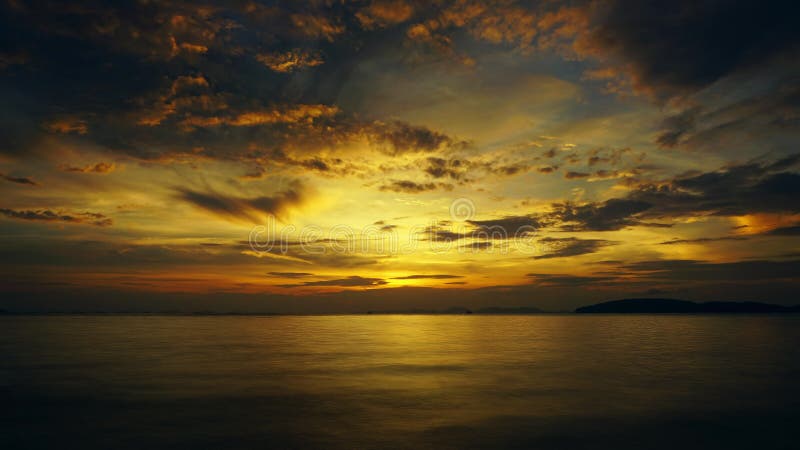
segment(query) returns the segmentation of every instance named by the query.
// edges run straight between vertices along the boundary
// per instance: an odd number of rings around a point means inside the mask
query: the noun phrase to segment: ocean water
[[[257,449],[262,448],[332,449],[401,448],[667,449],[798,448],[800,408],[800,316],[629,315],[609,316],[544,315],[524,316],[477,316],[374,315],[370,316],[183,317],[171,316],[76,316],[0,317],[0,448],[153,449]]]

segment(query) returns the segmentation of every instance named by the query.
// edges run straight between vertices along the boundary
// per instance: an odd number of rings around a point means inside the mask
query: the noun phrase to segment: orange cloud
[[[800,225],[800,214],[778,214],[760,213],[734,217],[732,219],[735,224],[737,232],[741,234],[756,234],[763,233],[782,228]]]
[[[64,171],[70,172],[89,173],[94,173],[105,174],[113,172],[116,168],[116,164],[112,163],[99,162],[99,163],[87,165],[88,166],[78,167],[65,165],[61,165],[59,168]]]
[[[314,53],[307,50],[299,49],[295,49],[284,53],[273,53],[263,54],[256,56],[257,60],[274,71],[283,73],[287,73],[307,67],[313,67],[321,65],[325,62],[319,53]]]
[[[196,76],[180,76],[175,79],[165,93],[159,94],[149,100],[153,106],[138,113],[137,124],[147,126],[158,126],[165,120],[181,110],[196,109],[207,111],[218,111],[228,107],[223,95],[204,93],[210,87],[207,79],[201,75]],[[149,101],[147,100],[140,100],[140,103]]]
[[[298,33],[307,38],[318,39],[323,38],[332,42],[337,35],[341,34],[345,31],[345,27],[341,25],[333,23],[328,17],[306,14],[293,14],[290,18]]]
[[[364,28],[369,29],[383,27],[394,24],[401,23],[411,18],[414,12],[414,8],[410,3],[400,0],[383,0],[379,1],[375,1],[356,13],[356,17]]]
[[[239,126],[251,126],[280,123],[312,123],[317,117],[332,116],[339,112],[338,107],[319,104],[299,104],[286,108],[277,108],[269,110],[243,112],[233,117],[189,117],[182,121],[181,125],[188,128],[195,127],[210,127],[222,125]]]

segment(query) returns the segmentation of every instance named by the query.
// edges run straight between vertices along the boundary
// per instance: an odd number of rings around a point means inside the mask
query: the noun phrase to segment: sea
[[[0,316],[0,449],[653,449],[800,449],[800,315],[470,315],[191,316],[149,315]]]

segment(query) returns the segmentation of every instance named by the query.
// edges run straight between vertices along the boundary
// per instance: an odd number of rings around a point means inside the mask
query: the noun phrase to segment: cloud
[[[442,55],[474,64],[471,59],[456,52],[453,47],[453,35],[460,29],[464,29],[474,38],[494,44],[512,46],[524,53],[529,53],[537,49],[560,47],[562,41],[572,39],[581,29],[586,27],[586,13],[583,9],[563,7],[553,10],[547,10],[548,4],[541,8],[525,7],[508,2],[496,3],[488,3],[480,1],[452,2],[435,10],[435,14],[429,20],[412,25],[407,31],[407,37],[412,41],[427,45]]]
[[[248,198],[238,197],[212,192],[201,192],[183,188],[177,188],[176,191],[179,198],[197,207],[212,213],[222,218],[244,220],[254,222],[259,222],[263,219],[263,215],[272,215],[279,218],[284,216],[289,209],[300,205],[306,200],[307,194],[305,189],[300,183],[295,183],[288,189],[271,196],[265,196]]]
[[[464,277],[459,275],[439,274],[414,274],[416,275],[411,275],[400,277],[395,277],[391,279],[403,280],[420,279],[451,279],[462,278]]]
[[[588,178],[591,174],[583,172],[567,171],[564,176],[567,179],[577,179]]]
[[[423,237],[423,240],[428,240],[434,242],[451,242],[472,237],[472,233],[464,233],[451,231],[439,226],[428,226],[420,233]]]
[[[67,212],[47,210],[16,210],[0,208],[0,214],[12,219],[33,221],[52,222],[60,222],[76,224],[87,224],[102,227],[110,226],[114,223],[112,219],[100,213],[82,212]]]
[[[380,28],[404,22],[411,18],[414,12],[413,4],[404,0],[373,0],[372,2],[355,13],[355,15],[363,28],[368,29]]]
[[[658,243],[661,245],[669,245],[699,243],[705,243],[723,241],[738,241],[747,240],[747,237],[735,236],[722,236],[724,237],[706,238],[682,239],[675,239]]]
[[[38,186],[39,184],[30,178],[26,177],[15,177],[8,175],[0,173],[0,178],[2,178],[9,182],[34,186]]]
[[[289,73],[309,67],[316,67],[325,63],[320,53],[302,49],[294,49],[286,52],[265,53],[257,55],[256,59],[263,64],[275,72],[284,73]]]
[[[182,113],[189,113],[195,110],[212,111],[227,109],[227,104],[217,96],[210,95],[210,86],[205,76],[199,75],[180,75],[171,80],[168,85],[155,92],[149,93],[136,99],[135,103],[140,109],[133,113],[136,125],[152,127],[159,125],[172,116]]]
[[[331,42],[339,35],[345,32],[345,27],[329,17],[323,15],[311,14],[292,14],[290,17],[291,22],[294,26],[297,33],[308,39],[324,39]]]
[[[796,166],[800,160],[795,155],[773,162],[749,163],[729,166],[715,171],[685,174],[660,182],[643,182],[630,179],[628,194],[621,198],[614,198],[601,202],[587,202],[583,203],[567,202],[552,204],[550,212],[533,215],[541,226],[557,226],[563,231],[612,231],[634,226],[669,227],[669,223],[652,222],[657,220],[710,215],[715,216],[739,216],[762,213],[791,214],[800,213],[800,205],[795,200],[800,194],[800,174],[783,170]]]
[[[541,245],[547,249],[545,253],[541,255],[534,256],[534,259],[546,259],[566,257],[595,253],[605,247],[616,244],[615,242],[606,240],[596,239],[560,238],[554,238],[546,237],[536,241]]]
[[[653,217],[673,217],[703,214],[722,216],[732,216],[756,213],[800,213],[800,205],[795,200],[800,193],[800,174],[793,172],[777,172],[791,164],[796,164],[795,158],[774,163],[750,163],[730,166],[716,171],[679,176],[666,183],[646,183],[639,186],[627,196],[629,200],[649,204],[647,215]]]
[[[797,279],[800,260],[778,261],[759,260],[718,263],[694,260],[668,260],[650,260],[624,264],[619,269],[639,276],[657,280],[669,280],[681,282],[698,281],[755,281],[785,279]]]
[[[12,66],[19,65],[23,65],[28,63],[30,58],[26,51],[17,51],[9,53],[5,52],[0,52],[0,70],[4,70]]]
[[[581,276],[561,274],[551,274],[529,273],[525,276],[532,278],[534,284],[550,287],[580,287],[590,285],[611,285],[616,284],[617,280],[615,277],[603,276]]]
[[[296,104],[293,105],[268,109],[241,112],[231,117],[225,116],[191,116],[181,121],[180,125],[186,128],[207,127],[217,127],[223,125],[238,127],[249,127],[285,123],[289,124],[296,123],[311,123],[317,118],[336,115],[339,111],[338,107],[319,104]]]
[[[652,204],[643,201],[626,199],[611,199],[604,202],[578,205],[570,203],[554,204],[554,211],[545,215],[546,220],[559,222],[562,229],[569,231],[610,231],[617,230],[643,223],[638,219],[639,214],[651,208]]]
[[[419,183],[408,180],[394,180],[387,184],[384,185],[379,188],[382,191],[388,191],[410,193],[418,193],[440,189],[446,190],[448,191],[453,189],[453,185],[445,183],[435,183],[431,182],[427,183]]]
[[[800,225],[795,225],[793,226],[781,227],[773,229],[764,234],[775,236],[796,236],[800,235]]]
[[[423,172],[436,179],[447,178],[458,181],[462,184],[474,181],[485,175],[498,176],[512,176],[524,173],[530,169],[531,165],[530,161],[521,161],[510,163],[500,160],[500,158],[475,158],[471,160],[466,158],[453,158],[427,157],[422,162]]]
[[[435,178],[450,178],[456,180],[462,179],[468,167],[468,162],[457,159],[453,159],[449,160],[436,157],[430,157],[426,159],[426,166],[424,169],[425,172]]]
[[[371,140],[380,145],[381,150],[385,153],[394,156],[406,153],[425,152],[433,152],[446,147],[463,148],[469,145],[466,141],[458,141],[447,135],[425,127],[412,125],[401,121],[394,121],[389,123],[375,122],[369,126],[368,131]]]
[[[307,277],[314,276],[314,274],[305,272],[269,272],[268,274],[275,277],[288,278],[302,278]]]
[[[733,73],[764,65],[773,60],[775,56],[791,51],[800,36],[800,32],[791,19],[795,14],[793,5],[787,3],[766,6],[757,2],[740,2],[733,4],[711,0],[692,1],[684,0],[673,2],[667,6],[630,0],[615,0],[607,3],[607,8],[597,9],[590,30],[579,45],[584,54],[592,54],[608,61],[617,61],[640,88],[657,91],[660,96],[676,94],[699,89]]]
[[[68,134],[75,133],[73,134],[84,135],[88,133],[89,129],[86,121],[80,119],[67,117],[51,121],[44,124],[44,128],[51,133]]]
[[[250,164],[251,162],[254,166],[249,172],[240,178],[247,180],[261,179],[269,173],[269,168],[276,165],[281,166],[295,167],[307,171],[314,171],[329,176],[343,176],[350,175],[357,170],[357,166],[341,158],[324,158],[319,156],[315,156],[308,158],[299,157],[288,154],[283,150],[279,149],[274,149],[270,150],[252,150],[240,158],[241,161]]]
[[[491,241],[476,241],[475,242],[471,242],[461,245],[460,248],[467,248],[473,251],[479,251],[486,250],[493,247],[494,245]]]
[[[91,173],[105,174],[113,172],[116,168],[116,164],[112,163],[99,162],[99,163],[87,165],[82,167],[71,166],[67,165],[62,165],[58,167],[62,170],[68,172]]]
[[[676,114],[668,117],[662,122],[662,130],[655,141],[662,147],[669,148],[676,147],[685,136],[695,130],[697,118],[702,110],[698,107],[693,107]]]
[[[535,232],[541,225],[537,219],[531,216],[508,216],[498,219],[476,220],[468,220],[467,223],[475,227],[478,232],[489,238],[509,239],[515,237],[520,237],[529,235]]]
[[[280,285],[278,286],[286,288],[307,287],[324,287],[328,286],[341,287],[368,287],[379,286],[388,284],[388,282],[379,278],[372,278],[357,276],[351,276],[346,278],[315,281],[309,281],[298,284],[288,284]]]

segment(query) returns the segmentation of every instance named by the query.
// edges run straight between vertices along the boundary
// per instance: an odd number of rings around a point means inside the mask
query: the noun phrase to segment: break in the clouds
[[[591,298],[646,292],[716,293],[781,302],[797,289],[796,259],[800,221],[800,118],[798,6],[787,2],[589,0],[533,2],[514,0],[417,1],[413,0],[305,1],[34,2],[21,0],[0,4],[0,248],[3,288],[26,298],[61,285],[82,289],[218,296],[221,292],[325,300],[334,293],[401,299],[424,291],[432,308],[439,299],[547,303],[555,310],[569,309]]]

